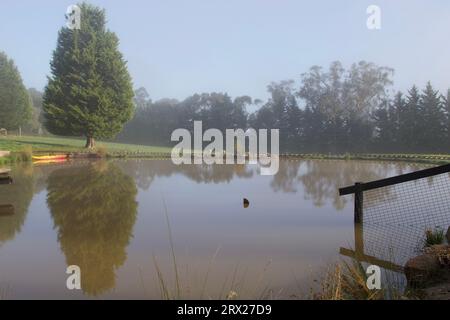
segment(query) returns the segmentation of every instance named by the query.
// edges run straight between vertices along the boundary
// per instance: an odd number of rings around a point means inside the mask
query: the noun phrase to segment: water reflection
[[[14,178],[14,183],[9,185],[0,185],[0,205],[9,206],[13,206],[13,214],[11,214],[11,209],[8,210],[10,214],[0,215],[0,246],[6,242],[13,239],[20,231],[25,221],[30,203],[34,193],[33,186],[33,169],[31,165],[24,164],[16,167],[11,173]]]
[[[340,187],[352,184],[357,181],[364,182],[375,180],[423,168],[423,164],[394,163],[384,162],[352,161],[320,160],[307,160],[303,161],[294,160],[290,161],[280,161],[278,173],[271,178],[270,186],[274,192],[293,193],[303,191],[305,200],[312,200],[315,206],[321,207],[330,200],[336,210],[342,210],[350,199],[339,196],[338,191]],[[257,175],[257,167],[249,165],[175,165],[170,161],[142,161],[129,161],[120,164],[123,170],[134,177],[138,186],[146,190],[150,187],[156,177],[169,177],[176,174],[181,174],[198,183],[218,183],[229,182],[235,177],[248,179]]]
[[[159,189],[171,190],[167,195],[170,217],[176,243],[186,245],[184,249],[193,251],[193,262],[206,267],[218,246],[224,246],[222,265],[224,274],[235,261],[250,260],[252,270],[274,258],[274,271],[269,280],[281,288],[292,285],[291,272],[306,274],[306,269],[337,257],[338,246],[348,244],[351,225],[351,215],[336,214],[336,209],[351,208],[352,197],[339,197],[338,188],[359,181],[370,181],[417,169],[415,165],[403,163],[344,161],[281,161],[278,174],[274,176],[260,176],[255,165],[192,165],[176,166],[169,160],[130,160],[105,162],[78,162],[38,167],[20,166],[13,169],[14,185],[0,186],[0,204],[12,204],[16,210],[13,216],[0,217],[0,244],[9,241],[8,248],[1,248],[0,253],[6,256],[12,253],[32,265],[36,262],[28,252],[30,241],[36,241],[36,254],[59,260],[61,251],[64,256],[57,266],[57,271],[68,265],[79,265],[82,272],[82,289],[86,295],[97,296],[113,289],[122,290],[121,286],[133,287],[131,279],[138,272],[136,266],[149,261],[153,250],[162,256],[166,254],[167,227]],[[387,235],[380,235],[379,229],[364,229],[365,244],[356,239],[357,253],[381,259],[368,245],[373,238],[386,242],[387,236],[398,237],[398,232],[389,230]],[[14,261],[3,258],[0,278],[22,278],[23,274],[18,272]],[[29,210],[30,223],[24,231],[22,241],[11,241],[20,231]],[[395,197],[395,191],[374,197],[373,201],[384,202],[384,196]],[[242,212],[244,196],[251,201],[243,216]],[[136,198],[140,201],[139,226],[135,226],[138,206]],[[33,194],[42,191],[28,210]],[[141,297],[140,287],[131,289],[137,297]],[[137,244],[129,245],[134,231]],[[149,215],[150,208],[162,215]],[[57,243],[51,229],[52,224],[57,234]],[[57,293],[63,296],[72,292],[62,291]],[[173,270],[168,262],[163,269]],[[363,239],[362,231],[354,238]],[[371,201],[368,195],[365,204],[370,205]]]
[[[345,197],[340,197],[337,191],[343,186],[351,185],[356,182],[366,182],[383,178],[393,174],[400,174],[406,171],[412,171],[424,166],[420,165],[401,163],[378,162],[350,161],[320,160],[309,160],[307,161],[286,161],[281,163],[279,174],[274,177],[271,185],[274,191],[291,192],[297,192],[299,185],[303,186],[304,199],[313,201],[315,206],[321,207],[329,201],[331,201],[335,209],[342,210],[350,199]],[[299,170],[301,166],[305,166],[303,170]]]
[[[78,265],[82,272],[82,291],[90,295],[97,295],[115,287],[115,270],[122,266],[127,257],[126,248],[130,241],[137,214],[137,204],[135,200],[137,189],[132,178],[124,174],[116,165],[100,162],[88,166],[64,168],[51,173],[48,179],[48,195],[47,202],[56,228],[61,249],[65,255],[67,265]]]
[[[181,165],[177,166],[168,160],[144,160],[138,161],[133,160],[129,161],[121,161],[121,168],[126,172],[134,177],[137,185],[144,190],[148,190],[155,178],[162,177],[169,177],[173,175],[178,174],[188,177],[189,179],[199,183],[217,183],[230,182],[234,177],[245,178],[251,178],[255,173],[253,169],[246,165],[207,165],[203,164],[197,165]]]

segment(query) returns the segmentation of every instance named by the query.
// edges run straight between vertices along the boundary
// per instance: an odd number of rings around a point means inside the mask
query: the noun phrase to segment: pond
[[[353,200],[351,196],[338,197],[338,188],[360,181],[370,181],[419,169],[425,165],[382,162],[323,160],[282,160],[276,176],[260,176],[255,165],[175,165],[169,160],[118,160],[113,161],[79,161],[62,164],[38,165],[22,164],[13,168],[14,185],[0,185],[0,205],[14,205],[14,215],[0,214],[0,292],[8,298],[55,298],[66,299],[89,298],[112,299],[122,298],[159,299],[167,295],[185,298],[224,298],[232,291],[240,298],[306,298],[314,283],[331,264],[342,258],[342,248],[355,248],[355,231],[353,223]],[[81,270],[81,290],[68,290],[66,286],[66,267],[77,264]],[[243,205],[243,198],[249,199],[248,208]]]

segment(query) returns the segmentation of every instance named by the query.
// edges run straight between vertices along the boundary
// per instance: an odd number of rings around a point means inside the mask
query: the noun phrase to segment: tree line
[[[315,66],[302,75],[298,85],[292,80],[271,83],[267,88],[271,97],[265,102],[246,95],[233,98],[225,93],[210,93],[194,94],[181,101],[167,98],[152,102],[148,93],[143,87],[134,92],[134,115],[117,137],[117,141],[140,144],[169,146],[173,144],[170,140],[171,132],[178,128],[192,129],[194,120],[202,120],[204,129],[215,128],[221,130],[243,128],[280,128],[280,147],[283,152],[316,152],[325,153],[360,152],[438,152],[447,153],[450,148],[450,89],[444,96],[429,83],[422,90],[414,85],[406,93],[400,92],[390,95],[388,89],[392,84],[393,70],[365,62],[360,62],[345,70],[339,62],[335,62],[326,70]],[[15,130],[21,127],[23,132],[29,134],[47,134],[43,111],[43,93],[33,88],[27,90],[23,85],[19,73],[12,60],[2,53],[0,59],[0,127]],[[251,113],[246,110],[251,106],[257,110]]]
[[[151,100],[147,91],[143,88],[136,90],[134,100],[136,109],[134,118],[128,123],[118,137],[120,141],[154,145],[171,145],[170,136],[172,131],[178,128],[192,129],[194,120],[202,120],[204,129],[216,128],[221,130],[252,127],[256,129],[271,128],[280,128],[280,147],[283,152],[318,152],[325,153],[360,152],[447,152],[450,147],[450,91],[444,96],[429,83],[421,90],[414,85],[407,93],[398,92],[391,95],[393,69],[362,61],[346,69],[338,62],[333,62],[327,70],[314,66],[307,72],[301,75],[299,84],[291,80],[271,83],[267,88],[270,96],[266,102],[246,96],[232,97],[225,93],[211,93],[195,94],[181,101],[174,99]],[[252,105],[258,109],[251,113],[246,110]]]

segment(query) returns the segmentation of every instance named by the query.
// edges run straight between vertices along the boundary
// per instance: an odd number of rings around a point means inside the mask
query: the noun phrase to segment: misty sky
[[[191,94],[210,91],[227,92],[233,96],[247,94],[255,98],[267,99],[266,87],[270,82],[288,79],[298,80],[300,75],[313,65],[328,66],[331,61],[340,60],[347,66],[354,61],[365,60],[395,68],[394,88],[404,90],[415,83],[422,87],[429,79],[441,91],[450,87],[450,0],[367,1],[363,0],[318,1],[270,0],[219,0],[159,1],[139,0],[116,1],[97,0],[90,2],[106,9],[109,28],[120,36],[120,47],[128,64],[135,88],[145,86],[153,99],[168,97],[182,99]],[[64,16],[67,6],[77,2],[62,0],[0,0],[0,49],[15,60],[27,87],[44,88],[49,70],[49,61],[56,44],[57,32],[65,23]],[[375,31],[366,28],[366,7],[372,3],[382,8],[382,29]]]

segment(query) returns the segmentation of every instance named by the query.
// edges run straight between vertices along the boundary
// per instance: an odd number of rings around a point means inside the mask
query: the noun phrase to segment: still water
[[[0,205],[10,204],[14,205],[14,215],[0,214],[0,298],[55,298],[68,299],[91,298],[109,299],[124,298],[158,299],[167,294],[184,298],[225,298],[232,290],[240,298],[299,298],[307,296],[314,283],[331,264],[341,259],[340,247],[353,248],[355,244],[352,196],[338,197],[338,188],[360,181],[369,181],[420,169],[425,165],[361,161],[281,161],[279,173],[274,176],[260,176],[255,165],[192,165],[176,166],[167,160],[129,160],[125,161],[78,162],[48,165],[19,165],[13,168],[14,185],[0,185]],[[81,269],[81,290],[67,290],[67,265],[78,265]],[[243,198],[249,199],[249,206],[244,209]]]

